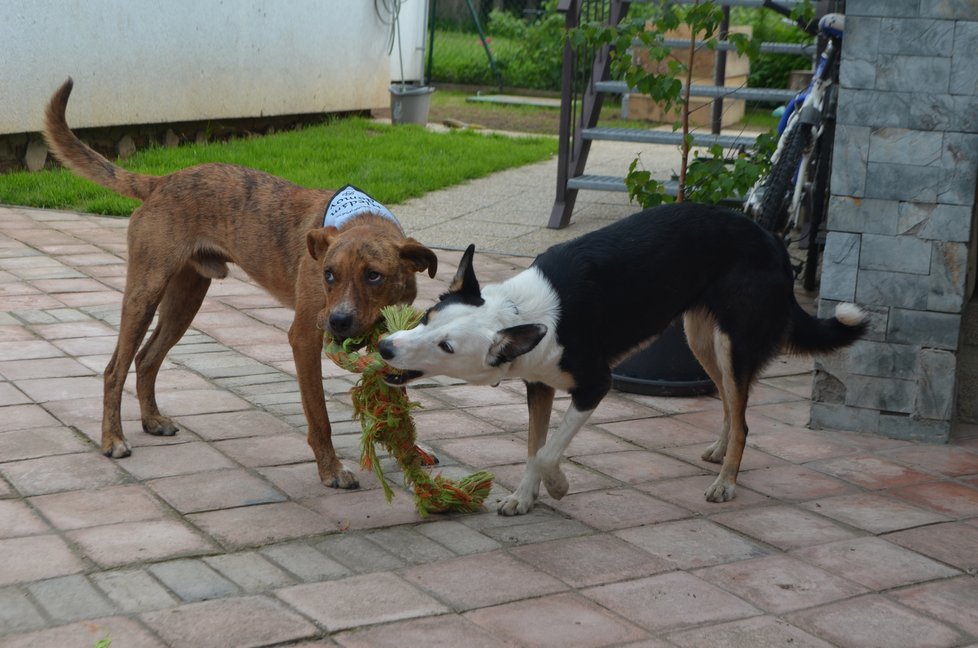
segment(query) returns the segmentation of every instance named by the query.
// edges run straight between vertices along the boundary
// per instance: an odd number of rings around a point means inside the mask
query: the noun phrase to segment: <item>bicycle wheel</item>
[[[787,209],[790,201],[794,178],[804,151],[809,143],[811,132],[811,125],[797,124],[782,135],[786,138],[782,153],[777,162],[771,167],[758,211],[756,221],[764,228],[779,235],[785,227],[787,219]]]
[[[806,199],[808,206],[810,226],[803,279],[803,287],[810,292],[815,289],[816,277],[820,254],[823,244],[819,237],[820,230],[825,219],[829,196],[834,134],[834,122],[828,121],[817,142],[813,153],[814,163],[814,171],[811,184]]]

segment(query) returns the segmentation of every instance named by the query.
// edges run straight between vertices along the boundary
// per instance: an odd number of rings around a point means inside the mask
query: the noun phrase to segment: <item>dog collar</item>
[[[390,210],[364,192],[352,185],[346,185],[333,195],[326,207],[323,222],[323,227],[334,227],[339,229],[351,219],[357,216],[369,213],[375,214],[386,218],[394,223],[401,229],[400,224]]]

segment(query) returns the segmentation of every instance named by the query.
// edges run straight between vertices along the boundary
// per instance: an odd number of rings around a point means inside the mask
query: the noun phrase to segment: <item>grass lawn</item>
[[[506,169],[546,159],[556,153],[557,143],[554,138],[513,138],[470,131],[435,133],[414,125],[389,126],[361,118],[351,118],[290,132],[211,144],[149,149],[138,153],[121,165],[132,171],[160,175],[182,168],[208,162],[232,163],[260,169],[307,187],[337,188],[353,183],[385,204],[396,204],[431,191]],[[0,175],[0,204],[64,209],[111,215],[129,215],[139,202],[119,196],[61,169],[36,173],[18,172]]]

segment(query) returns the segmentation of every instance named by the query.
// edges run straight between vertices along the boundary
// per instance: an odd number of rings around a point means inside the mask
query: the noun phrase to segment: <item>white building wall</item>
[[[375,108],[389,105],[390,61],[387,51],[388,29],[376,12],[374,0],[0,0],[0,134],[39,131],[45,101],[68,75],[75,79],[75,89],[68,111],[73,128],[326,112]]]

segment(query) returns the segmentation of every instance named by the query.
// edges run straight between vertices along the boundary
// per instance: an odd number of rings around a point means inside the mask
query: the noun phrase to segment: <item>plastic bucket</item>
[[[431,86],[391,85],[390,89],[391,101],[391,119],[393,124],[403,124],[407,123],[423,125],[427,124],[431,93],[435,90]]]

